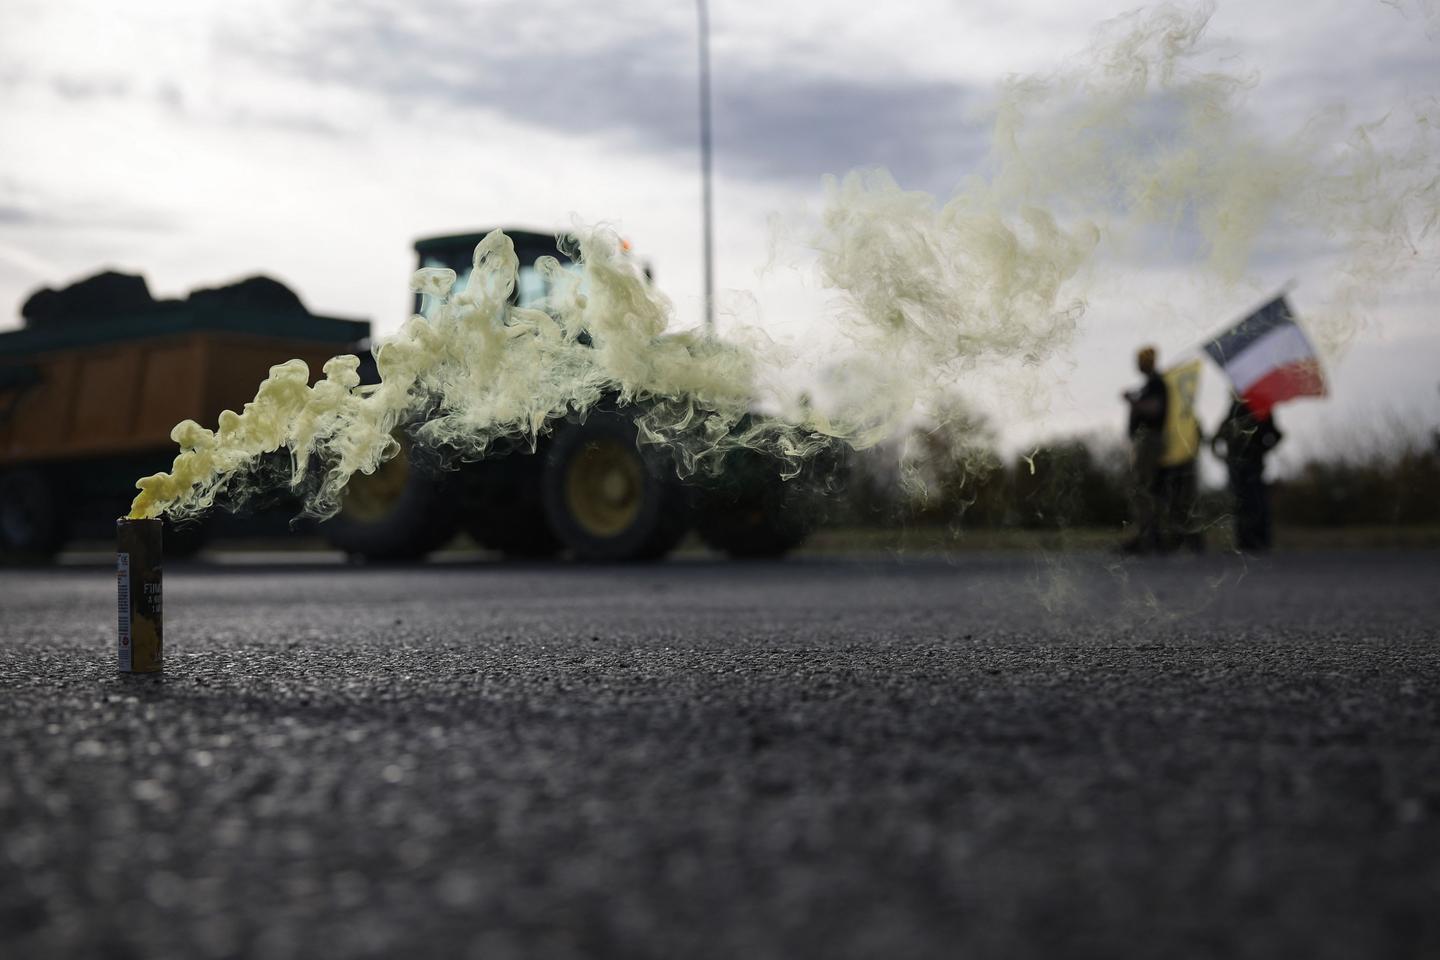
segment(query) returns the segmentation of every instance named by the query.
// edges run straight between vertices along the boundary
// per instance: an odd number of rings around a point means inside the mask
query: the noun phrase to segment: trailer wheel
[[[49,560],[58,552],[66,538],[52,484],[41,471],[33,468],[20,468],[0,474],[0,551],[6,560],[27,561]]]
[[[375,561],[396,561],[417,560],[446,543],[455,534],[453,475],[413,458],[408,444],[402,444],[401,452],[368,475],[356,474],[346,487],[339,514],[321,524],[321,531],[331,545],[356,558]]]
[[[646,457],[637,446],[634,422],[617,413],[596,412],[581,423],[564,424],[557,430],[545,460],[541,486],[545,512],[556,535],[581,560],[606,562],[657,559],[669,553],[683,536],[688,526],[687,493],[662,459]]]

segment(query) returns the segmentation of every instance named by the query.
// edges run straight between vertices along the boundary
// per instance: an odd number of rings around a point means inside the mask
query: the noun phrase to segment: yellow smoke
[[[307,492],[307,513],[329,516],[354,472],[369,473],[397,451],[396,431],[462,458],[481,458],[497,439],[533,441],[556,417],[587,411],[608,397],[639,404],[641,441],[669,446],[681,475],[712,468],[735,446],[764,449],[791,469],[832,439],[862,447],[877,443],[926,408],[945,426],[946,397],[977,363],[1040,363],[1069,344],[1085,311],[1085,283],[1097,264],[1179,237],[1199,237],[1194,266],[1223,285],[1248,280],[1257,245],[1276,232],[1330,244],[1340,257],[1321,340],[1338,344],[1353,330],[1368,294],[1406,265],[1432,260],[1440,195],[1433,158],[1434,102],[1361,126],[1334,112],[1281,137],[1263,129],[1247,106],[1256,76],[1219,66],[1204,41],[1212,5],[1142,11],[1104,24],[1082,57],[1047,74],[1011,79],[1000,90],[988,163],[943,204],[877,170],[829,181],[813,249],[822,282],[841,295],[834,319],[845,345],[830,366],[844,371],[844,395],[820,405],[797,403],[780,349],[760,335],[723,342],[673,328],[671,305],[622,254],[606,230],[579,231],[579,273],[548,257],[536,263],[555,293],[536,309],[507,307],[519,264],[511,241],[497,230],[476,247],[471,280],[457,293],[452,270],[421,269],[411,282],[428,307],[375,349],[381,383],[360,386],[355,356],[336,357],[313,388],[305,364],[297,360],[276,366],[241,413],[223,412],[214,432],[188,420],[171,433],[180,450],[170,472],[140,479],[131,517],[203,513],[223,494],[237,496],[262,459],[288,456],[291,486]],[[786,418],[749,418],[761,402],[792,413]]]
[[[140,479],[131,517],[186,516],[205,511],[266,454],[288,453],[292,485],[298,489],[319,472],[306,509],[320,517],[333,513],[346,483],[355,472],[370,473],[397,450],[396,429],[413,425],[415,439],[465,457],[480,457],[497,438],[535,438],[555,416],[589,409],[607,395],[651,404],[643,425],[648,441],[677,443],[683,473],[737,443],[768,447],[794,461],[809,452],[792,428],[755,427],[734,437],[731,432],[753,403],[752,355],[689,333],[670,333],[670,305],[621,254],[614,236],[599,230],[581,238],[583,278],[544,257],[536,265],[557,290],[543,309],[508,307],[519,264],[510,238],[495,230],[476,247],[473,272],[463,292],[453,292],[455,272],[434,268],[417,271],[411,286],[432,305],[427,316],[413,316],[398,333],[375,347],[380,384],[361,386],[356,356],[339,356],[325,364],[324,377],[311,388],[307,366],[297,359],[275,366],[242,412],[225,411],[213,432],[190,420],[177,425],[171,437],[182,448],[170,471]]]

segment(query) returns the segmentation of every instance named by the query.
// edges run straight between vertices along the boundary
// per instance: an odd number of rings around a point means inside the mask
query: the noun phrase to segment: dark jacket
[[[1233,403],[1223,422],[1219,425],[1211,442],[1212,452],[1223,458],[1231,471],[1262,469],[1265,455],[1281,441],[1283,435],[1275,425],[1272,418],[1258,418],[1242,400],[1237,399]]]
[[[1168,394],[1163,378],[1157,373],[1151,372],[1140,390],[1130,392],[1127,396],[1130,406],[1128,433],[1132,439],[1143,431],[1152,435],[1159,435],[1163,428],[1166,420],[1168,401]]]

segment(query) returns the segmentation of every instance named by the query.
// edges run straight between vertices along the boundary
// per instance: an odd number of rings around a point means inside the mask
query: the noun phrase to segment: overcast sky
[[[19,303],[37,286],[62,284],[106,266],[143,272],[162,296],[263,271],[291,283],[315,312],[371,318],[382,333],[405,318],[415,237],[501,225],[554,228],[578,219],[611,222],[653,266],[683,325],[700,316],[700,246],[694,9],[683,3],[425,2],[261,0],[257,2],[0,0],[0,328],[18,323]],[[984,159],[989,132],[984,115],[1004,77],[1053,69],[1083,48],[1098,23],[1135,7],[1133,2],[869,2],[715,3],[712,7],[718,268],[723,326],[739,317],[786,337],[811,337],[832,303],[798,255],[772,267],[773,224],[799,223],[821,202],[820,177],[866,166],[886,166],[903,185],[945,195]],[[1308,3],[1220,1],[1211,28],[1225,60],[1260,74],[1251,102],[1258,122],[1283,128],[1342,103],[1358,118],[1374,116],[1440,88],[1440,22],[1433,3],[1340,0]],[[994,388],[1011,370],[978,371],[967,389],[1000,420],[1008,448],[1071,429],[1119,430],[1134,345],[1153,340],[1171,357],[1217,329],[1293,275],[1300,314],[1327,267],[1322,253],[1294,252],[1283,265],[1258,263],[1241,285],[1199,289],[1182,262],[1137,260],[1096,284],[1078,343],[1046,371],[1060,379],[1034,409],[1022,409]],[[1292,459],[1330,444],[1356,442],[1387,417],[1440,426],[1440,284],[1435,263],[1377,294],[1376,318],[1332,365],[1333,397],[1282,409]],[[1212,418],[1224,403],[1222,382],[1212,375],[1203,389]]]

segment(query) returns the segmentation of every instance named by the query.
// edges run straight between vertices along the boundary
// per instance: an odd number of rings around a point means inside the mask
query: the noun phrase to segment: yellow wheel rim
[[[378,521],[392,511],[400,499],[409,480],[410,468],[407,449],[402,445],[400,452],[380,466],[374,473],[367,475],[358,473],[352,476],[346,487],[341,506],[341,513],[345,518],[358,522],[366,523]]]
[[[588,443],[567,465],[565,480],[566,503],[572,517],[590,536],[611,537],[620,534],[635,522],[640,512],[643,494],[643,465],[635,450],[623,443],[610,439],[598,439]]]

